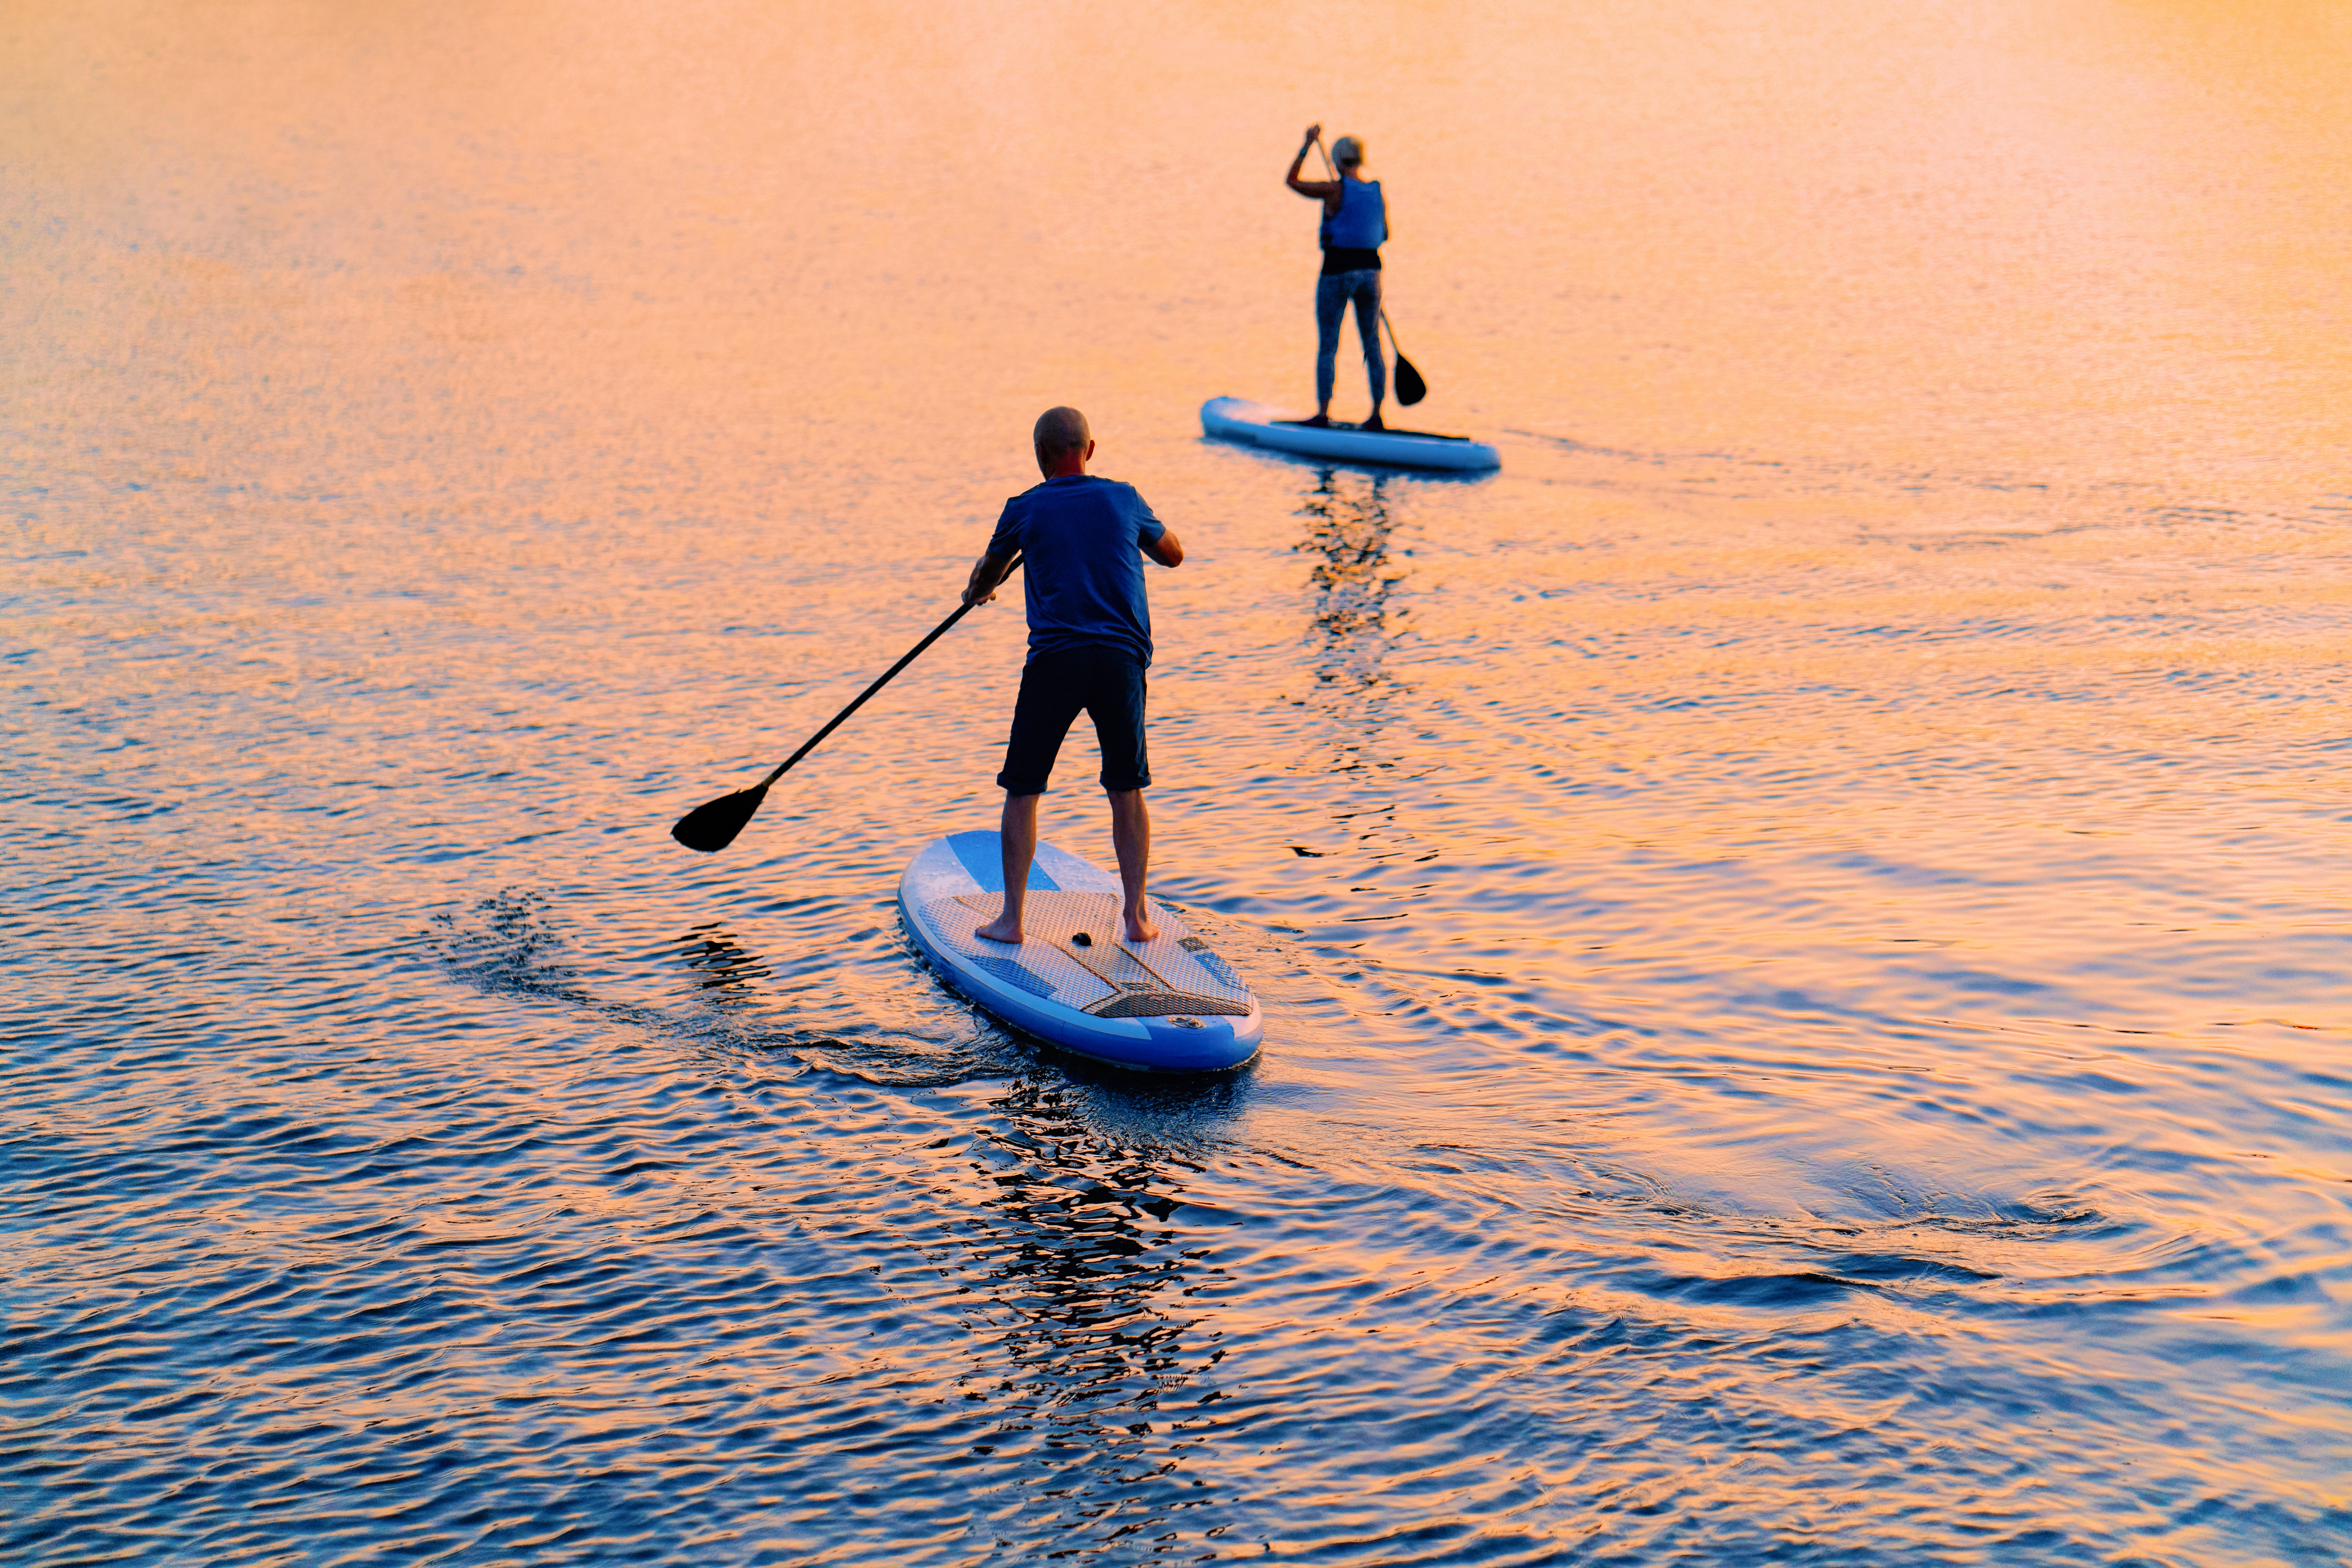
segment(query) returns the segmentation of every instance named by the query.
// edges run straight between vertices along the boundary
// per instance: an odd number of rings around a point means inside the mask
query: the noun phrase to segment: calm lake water
[[[1340,1563],[2315,1564],[2352,1554],[2352,471],[2351,24],[2340,7],[2184,0],[1683,0],[1495,6],[435,4],[90,5],[0,12],[0,342],[6,550],[0,612],[0,1553],[12,1563],[919,1563],[1262,1559]],[[1028,422],[1057,401],[1093,416],[1100,471],[1139,485],[1192,557],[1153,580],[1157,889],[1247,972],[1267,1005],[1263,1059],[1222,1081],[1147,1081],[1086,1068],[992,1026],[923,970],[894,914],[896,875],[932,835],[988,825],[1023,637],[1013,601],[975,615],[793,774],[729,853],[692,857],[666,837],[682,810],[759,776],[943,614],[1004,498],[1031,484]],[[1278,183],[1307,121],[1362,136],[1392,202],[1390,314],[1433,391],[1412,422],[1493,439],[1506,467],[1474,483],[1296,463],[1201,439],[1204,398],[1310,399],[1315,211]],[[1108,826],[1083,730],[1044,812],[1048,837],[1107,860]]]

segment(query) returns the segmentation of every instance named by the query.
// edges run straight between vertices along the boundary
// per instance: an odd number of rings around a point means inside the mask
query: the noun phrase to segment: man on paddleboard
[[[1318,344],[1317,366],[1318,411],[1307,426],[1328,426],[1341,319],[1352,300],[1364,354],[1373,408],[1360,428],[1383,430],[1381,410],[1386,393],[1386,367],[1378,332],[1382,294],[1379,247],[1389,236],[1384,200],[1379,182],[1362,178],[1363,146],[1358,137],[1341,136],[1331,150],[1338,178],[1326,181],[1302,181],[1300,173],[1309,150],[1319,142],[1321,127],[1310,126],[1286,178],[1290,189],[1322,202],[1325,210],[1319,234],[1324,260],[1315,296]]]
[[[1044,482],[1008,501],[961,597],[967,605],[992,600],[1016,557],[1023,558],[1029,643],[1004,764],[996,781],[1006,793],[1001,825],[1004,902],[999,918],[975,929],[984,939],[1013,944],[1023,941],[1022,907],[1037,840],[1037,805],[1065,736],[1081,708],[1092,718],[1103,756],[1100,781],[1110,801],[1114,846],[1123,888],[1123,935],[1131,942],[1150,942],[1160,934],[1144,903],[1150,828],[1142,792],[1150,782],[1145,743],[1146,679],[1152,646],[1141,558],[1172,568],[1182,563],[1183,547],[1130,486],[1085,473],[1096,447],[1083,413],[1066,406],[1049,410],[1035,422],[1033,443]]]

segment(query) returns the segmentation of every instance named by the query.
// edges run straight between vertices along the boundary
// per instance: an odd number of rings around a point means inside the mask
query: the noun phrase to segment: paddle
[[[1380,311],[1381,323],[1386,328],[1396,356],[1395,388],[1398,402],[1406,406],[1416,405],[1427,395],[1427,385],[1421,374],[1403,354],[1391,324],[1387,318],[1383,302]],[[1316,136],[1316,145],[1335,182],[1340,178],[1328,151],[1324,148],[1319,133]]]
[[[1387,329],[1396,355],[1395,387],[1398,402],[1409,407],[1422,401],[1428,392],[1424,380],[1397,345],[1393,327],[1389,321],[1383,306],[1381,314],[1381,322]]]
[[[967,614],[973,604],[962,604],[757,785],[714,800],[695,808],[672,827],[672,837],[688,848],[704,853],[715,852],[730,845],[760,806],[769,787],[814,748]],[[1023,556],[1016,554],[1004,571],[1005,581],[1021,563]]]

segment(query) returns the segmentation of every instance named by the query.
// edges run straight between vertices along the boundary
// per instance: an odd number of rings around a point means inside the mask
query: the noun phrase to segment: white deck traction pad
[[[974,935],[973,927],[997,915],[1003,896],[990,891],[925,901],[920,912],[936,937],[1004,982],[1097,1016],[1122,1016],[1131,1009],[1239,1016],[1248,1013],[1252,996],[1228,965],[1163,908],[1152,906],[1162,934],[1149,943],[1130,944],[1120,939],[1120,895],[1111,893],[1031,889],[1024,900],[1024,942],[1017,947],[992,942]]]

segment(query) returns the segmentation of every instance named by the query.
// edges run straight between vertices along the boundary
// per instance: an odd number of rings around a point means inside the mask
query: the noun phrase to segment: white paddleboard
[[[1338,423],[1325,427],[1307,426],[1263,404],[1233,397],[1216,397],[1204,404],[1200,414],[1205,435],[1300,455],[1354,462],[1455,470],[1483,470],[1499,468],[1500,454],[1491,446],[1462,437],[1400,430],[1370,431]]]
[[[1121,938],[1120,885],[1116,873],[1047,843],[1038,846],[1024,900],[1023,943],[988,942],[973,931],[1000,913],[1003,889],[1000,837],[994,830],[975,830],[935,839],[908,867],[898,889],[902,917],[921,951],[953,987],[999,1018],[1074,1053],[1126,1068],[1166,1072],[1217,1071],[1240,1066],[1256,1054],[1264,1032],[1260,1005],[1231,966],[1156,900],[1150,906],[1161,934],[1150,943],[1129,944]]]

